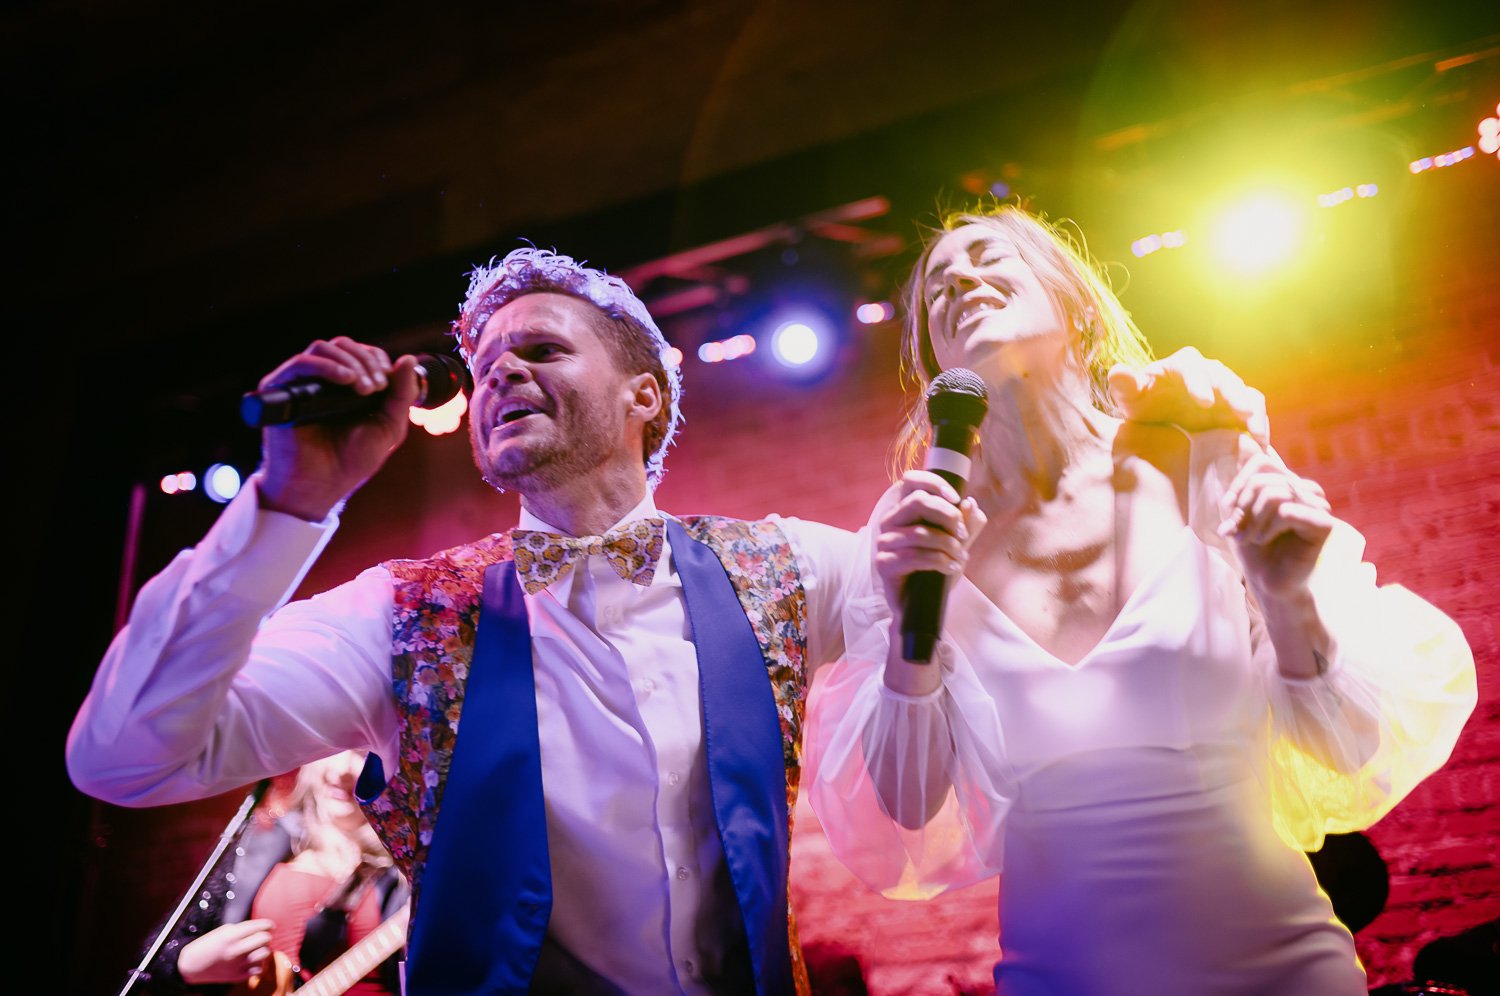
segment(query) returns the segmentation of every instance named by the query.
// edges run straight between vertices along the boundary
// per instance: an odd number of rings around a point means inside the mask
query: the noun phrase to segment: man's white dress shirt
[[[282,606],[337,526],[335,515],[318,524],[259,509],[253,479],[196,548],[182,553],[138,595],[129,625],[113,642],[68,738],[69,768],[80,789],[118,804],[144,807],[221,793],[347,747],[376,752],[389,773],[396,770],[398,723],[391,684],[392,580],[380,566],[324,594]],[[600,555],[581,559],[569,575],[525,600],[530,623],[554,902],[548,937],[588,967],[629,992],[707,992],[722,957],[719,923],[737,911],[715,825],[703,747],[697,661],[669,543],[649,587],[621,579]],[[812,667],[842,652],[841,593],[857,565],[853,534],[817,523],[779,519],[793,547],[808,597],[808,661]],[[621,523],[658,514],[649,494]],[[518,528],[561,532],[523,510]],[[504,841],[496,841],[496,861],[504,861]]]

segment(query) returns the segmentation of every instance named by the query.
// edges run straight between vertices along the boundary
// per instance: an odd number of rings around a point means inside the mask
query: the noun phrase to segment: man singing
[[[263,466],[197,549],[183,553],[139,594],[130,624],[113,643],[69,737],[69,770],[82,790],[121,805],[158,805],[216,794],[347,747],[371,752],[360,786],[368,815],[413,884],[415,907],[407,971],[412,992],[790,992],[807,987],[787,903],[787,849],[797,781],[803,696],[811,666],[841,651],[838,604],[850,534],[814,522],[661,517],[651,495],[680,416],[678,372],[662,363],[667,345],[644,307],[622,281],[544,250],[520,249],[475,273],[455,331],[476,379],[469,415],[475,460],[488,483],[521,494],[520,526],[424,560],[383,563],[333,591],[277,610],[334,530],[338,509],[402,441],[417,388],[411,362],[344,338],[314,344],[264,379],[263,388],[310,376],[387,396],[376,416],[265,431]]]

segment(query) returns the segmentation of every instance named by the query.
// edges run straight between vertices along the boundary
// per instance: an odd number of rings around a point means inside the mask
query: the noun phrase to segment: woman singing
[[[1472,657],[1455,624],[1401,587],[1376,587],[1358,534],[1333,517],[1323,492],[1243,432],[1199,432],[1121,421],[1111,391],[1111,367],[1150,361],[1138,331],[1089,259],[1053,228],[1017,208],[952,217],[927,245],[910,282],[904,361],[923,385],[944,369],[970,368],[990,394],[964,501],[935,473],[910,469],[879,503],[868,530],[872,566],[865,595],[847,606],[848,657],[823,679],[811,703],[808,762],[814,805],[836,851],[867,883],[889,895],[915,899],[1001,870],[999,988],[1003,994],[1364,994],[1365,983],[1349,932],[1336,921],[1304,855],[1328,833],[1368,827],[1446,759],[1476,697]],[[950,574],[945,637],[931,666],[901,660],[899,592],[907,575],[922,570]],[[1113,377],[1117,393],[1134,383],[1128,369]],[[926,438],[922,414],[915,413],[911,440]]]

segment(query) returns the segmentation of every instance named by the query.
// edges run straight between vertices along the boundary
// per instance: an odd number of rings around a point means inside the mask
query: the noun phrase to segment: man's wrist
[[[274,480],[262,470],[256,474],[259,506],[262,510],[282,513],[313,523],[323,522],[346,499],[346,495],[334,492],[326,487],[299,482]]]

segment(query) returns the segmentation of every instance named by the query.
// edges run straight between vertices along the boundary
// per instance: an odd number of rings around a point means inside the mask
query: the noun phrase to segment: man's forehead
[[[604,314],[590,302],[568,294],[550,291],[536,291],[517,296],[496,310],[488,319],[479,334],[477,344],[480,349],[497,337],[520,337],[541,332],[561,333],[569,331],[595,333],[595,321]]]

